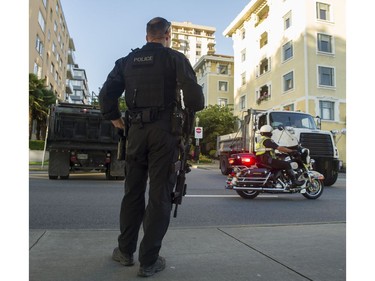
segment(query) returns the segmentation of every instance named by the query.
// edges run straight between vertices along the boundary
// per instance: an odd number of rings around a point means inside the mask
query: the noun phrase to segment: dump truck
[[[75,171],[104,173],[107,180],[119,180],[124,179],[124,160],[117,160],[117,149],[120,136],[111,121],[103,119],[100,110],[91,105],[64,103],[58,103],[51,106],[48,121],[46,145],[46,149],[49,153],[48,174],[50,179],[68,179],[70,174]]]
[[[233,169],[227,160],[235,154],[248,152],[255,154],[255,144],[260,138],[259,129],[264,125],[270,125],[274,128],[272,138],[278,145],[291,148],[295,147],[299,144],[304,147],[309,149],[311,158],[315,160],[314,169],[325,176],[324,185],[327,186],[333,185],[336,181],[343,162],[339,160],[339,153],[334,141],[333,134],[329,131],[320,130],[320,120],[315,118],[309,114],[297,111],[257,110],[253,109],[249,109],[239,129],[236,133],[229,134],[217,137],[217,153],[220,160],[219,168],[224,175],[229,174]],[[287,130],[278,130],[278,126],[282,126]]]

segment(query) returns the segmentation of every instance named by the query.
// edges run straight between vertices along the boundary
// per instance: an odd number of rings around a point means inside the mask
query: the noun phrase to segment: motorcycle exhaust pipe
[[[261,191],[268,192],[280,192],[287,191],[286,189],[280,188],[272,188],[254,187],[241,187],[233,186],[230,188],[234,190],[245,191],[258,191],[263,192]]]

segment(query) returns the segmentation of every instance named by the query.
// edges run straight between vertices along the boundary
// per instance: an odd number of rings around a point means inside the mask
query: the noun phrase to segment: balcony
[[[75,64],[75,55],[73,49],[69,49],[68,52],[68,64],[73,65]]]
[[[73,66],[69,64],[67,66],[67,79],[71,79],[69,80],[73,79],[74,74],[73,70]]]
[[[72,94],[73,92],[73,87],[71,81],[67,79],[66,81],[66,85],[65,90],[67,94]]]

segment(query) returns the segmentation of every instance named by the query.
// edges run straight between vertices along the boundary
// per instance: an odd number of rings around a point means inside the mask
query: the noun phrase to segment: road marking
[[[203,198],[226,198],[239,197],[239,195],[185,195],[185,197]],[[260,195],[257,197],[274,197],[276,198],[280,196],[275,195]]]

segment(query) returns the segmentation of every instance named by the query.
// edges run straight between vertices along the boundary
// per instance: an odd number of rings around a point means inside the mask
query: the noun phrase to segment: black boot
[[[288,174],[291,180],[292,184],[292,186],[290,187],[294,188],[298,186],[301,186],[305,183],[302,181],[300,181],[296,179],[294,172],[292,169],[288,169],[290,170],[286,170],[286,171]]]

